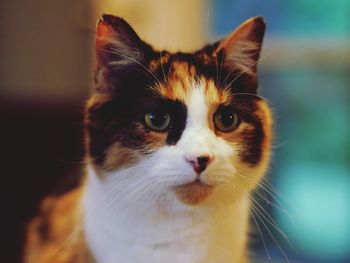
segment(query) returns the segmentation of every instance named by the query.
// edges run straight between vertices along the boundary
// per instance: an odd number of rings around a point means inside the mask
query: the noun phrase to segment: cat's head
[[[87,107],[86,120],[88,153],[93,167],[101,181],[109,182],[109,187],[127,182],[128,187],[132,185],[147,194],[157,197],[166,196],[187,205],[196,205],[218,203],[233,200],[249,192],[258,182],[267,169],[271,136],[271,120],[269,108],[266,103],[257,93],[257,63],[259,58],[265,27],[263,19],[259,17],[249,19],[228,36],[193,53],[172,53],[165,51],[156,51],[149,45],[141,40],[132,28],[123,19],[109,15],[104,15],[97,25],[96,42],[96,54],[95,89]],[[141,195],[132,187],[129,192],[135,191],[135,195]]]

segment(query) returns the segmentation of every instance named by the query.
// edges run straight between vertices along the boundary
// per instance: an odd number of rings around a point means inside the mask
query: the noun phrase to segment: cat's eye
[[[233,130],[237,127],[239,123],[239,119],[237,113],[236,114],[232,108],[222,108],[217,111],[214,115],[213,121],[216,129],[223,132],[229,132]]]
[[[149,112],[145,114],[144,118],[145,124],[151,129],[160,132],[164,131],[168,129],[171,123],[171,118],[169,114],[164,112],[159,112],[155,111],[153,112]]]

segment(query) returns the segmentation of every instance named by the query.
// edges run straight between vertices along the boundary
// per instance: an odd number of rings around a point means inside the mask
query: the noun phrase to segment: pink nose
[[[199,174],[203,172],[212,161],[213,159],[214,158],[210,155],[203,155],[199,156],[186,156],[185,158],[187,162],[189,162],[197,174]]]

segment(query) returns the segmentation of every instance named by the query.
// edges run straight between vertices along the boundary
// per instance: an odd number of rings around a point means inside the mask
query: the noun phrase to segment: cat
[[[86,175],[80,187],[61,197],[48,199],[43,202],[42,214],[29,224],[25,262],[30,263],[129,263],[151,262],[156,263],[249,263],[247,248],[250,210],[250,195],[269,167],[272,121],[271,112],[267,104],[257,93],[257,68],[265,27],[262,17],[253,17],[242,24],[228,36],[193,53],[157,51],[142,40],[124,19],[110,15],[104,15],[97,23],[95,85],[93,93],[87,104],[85,118],[87,160]]]

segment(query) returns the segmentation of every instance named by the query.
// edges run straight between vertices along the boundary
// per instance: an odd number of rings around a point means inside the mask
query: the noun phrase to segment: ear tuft
[[[125,72],[137,71],[141,68],[145,66],[153,55],[153,50],[151,46],[142,41],[129,24],[124,19],[111,15],[105,14],[98,20],[96,31],[96,57],[95,80],[95,90],[99,93],[109,93],[115,89],[115,83],[111,83],[112,76],[120,81]]]
[[[218,47],[216,51],[218,53],[223,51],[224,57],[224,65],[233,70],[238,70],[252,76],[256,76],[256,65],[259,59],[263,38],[265,30],[265,23],[263,17],[254,17],[247,20],[242,24],[233,32],[219,43]]]
[[[121,65],[125,65],[133,63],[142,62],[144,53],[144,50],[147,46],[138,36],[129,24],[124,19],[112,15],[104,14],[98,22],[96,32],[96,46],[97,66],[101,68],[104,67],[115,67]]]

